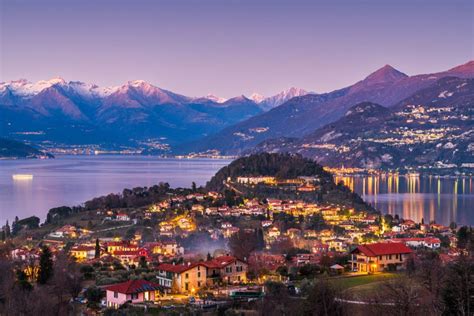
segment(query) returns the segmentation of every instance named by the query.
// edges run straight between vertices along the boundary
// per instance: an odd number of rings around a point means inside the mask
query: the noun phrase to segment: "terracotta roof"
[[[138,280],[131,280],[123,283],[115,284],[105,287],[106,290],[116,292],[127,294],[138,293],[148,291],[159,290],[163,288],[159,285],[142,279]]]
[[[351,252],[353,253],[362,253],[370,257],[393,254],[404,254],[411,253],[412,250],[402,243],[375,243],[371,244],[360,245]]]
[[[157,269],[160,270],[176,273],[181,273],[193,268],[201,264],[202,263],[184,264],[173,264],[163,263],[158,266]]]
[[[228,256],[224,255],[225,256],[220,256],[208,261],[202,263],[207,267],[210,268],[221,268],[233,263],[237,260],[237,258],[232,256]]]
[[[71,248],[71,251],[90,251],[95,250],[95,246],[83,245],[77,245],[79,246],[75,246]]]

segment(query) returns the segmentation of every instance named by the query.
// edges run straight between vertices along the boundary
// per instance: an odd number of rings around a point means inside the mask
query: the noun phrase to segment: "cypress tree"
[[[50,250],[47,246],[43,246],[42,248],[42,252],[40,256],[39,268],[38,275],[38,283],[41,284],[46,284],[46,283],[51,277],[53,273],[53,267],[52,254]]]
[[[98,258],[100,258],[100,247],[99,240],[97,237],[96,241],[95,250],[95,256],[96,260]]]

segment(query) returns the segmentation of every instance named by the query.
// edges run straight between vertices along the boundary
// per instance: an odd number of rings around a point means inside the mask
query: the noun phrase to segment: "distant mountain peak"
[[[380,83],[393,82],[394,82],[407,77],[409,76],[405,74],[396,69],[387,63],[386,65],[372,73],[367,77],[363,80],[372,84]]]
[[[447,71],[450,72],[459,73],[463,73],[468,74],[466,73],[473,74],[474,72],[474,60],[471,60],[466,63],[455,67]]]
[[[228,99],[220,97],[217,96],[211,93],[210,93],[208,94],[204,97],[204,98],[212,101],[218,103],[223,103],[227,101]]]
[[[257,93],[253,93],[249,98],[250,99],[254,101],[254,102],[258,104],[259,103],[260,103],[265,100],[265,97],[262,95]]]
[[[229,101],[252,101],[244,95],[240,95],[240,96],[235,97],[228,100]]]

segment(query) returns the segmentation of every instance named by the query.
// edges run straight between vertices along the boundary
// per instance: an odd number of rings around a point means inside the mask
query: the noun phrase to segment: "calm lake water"
[[[193,180],[198,185],[203,185],[222,167],[230,163],[230,160],[210,159],[170,159],[141,156],[60,156],[55,159],[43,160],[0,160],[0,224],[17,216],[21,218],[35,215],[44,220],[49,209],[55,207],[65,205],[71,206],[78,205],[92,198],[110,193],[119,193],[125,188],[141,186],[151,186],[160,182],[167,182],[174,187],[190,187]],[[16,180],[12,179],[12,174],[33,174],[33,180]]]
[[[426,223],[433,221],[440,224],[448,225],[452,222],[464,225],[474,225],[474,185],[472,177],[440,178],[433,176],[414,176],[385,175],[381,176],[351,177],[337,177],[336,181],[342,181],[354,191],[361,195],[365,201],[369,203],[382,212],[394,215],[398,213],[400,217],[412,219],[418,222],[423,218]]]
[[[138,186],[151,186],[160,182],[167,182],[174,187],[190,187],[193,180],[199,185],[203,185],[222,167],[228,164],[232,160],[194,159],[166,159],[154,157],[132,156],[61,156],[50,160],[0,160],[0,224],[17,216],[21,218],[34,215],[44,219],[49,208],[65,205],[71,206],[78,205],[94,197]],[[430,177],[379,176],[377,177],[345,177],[335,179],[344,181],[351,189],[360,194],[366,201],[385,213],[395,214],[418,221],[424,218],[425,222],[432,220],[447,225],[453,221],[462,224],[474,225],[474,184],[472,178],[443,179]],[[13,180],[12,174],[33,174],[33,180]]]

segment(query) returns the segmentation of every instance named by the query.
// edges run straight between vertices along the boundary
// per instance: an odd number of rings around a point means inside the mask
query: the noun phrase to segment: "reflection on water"
[[[334,178],[337,182],[341,181],[353,191],[359,193],[365,201],[384,213],[397,214],[404,218],[409,218],[419,222],[422,218],[426,222],[433,221],[447,225],[454,221],[460,224],[474,225],[474,190],[472,177],[445,178],[430,176],[387,174],[382,175],[362,176],[338,176]]]
[[[0,227],[8,219],[13,219],[16,215],[20,218],[35,215],[42,219],[46,217],[47,211],[51,208],[64,205],[73,206],[100,195],[120,192],[125,188],[141,186],[151,186],[160,182],[167,182],[174,186],[190,187],[193,181],[202,186],[222,167],[229,164],[230,160],[194,159],[162,159],[154,157],[136,156],[65,156],[50,160],[0,160]],[[31,179],[14,179],[13,174],[33,175]]]

